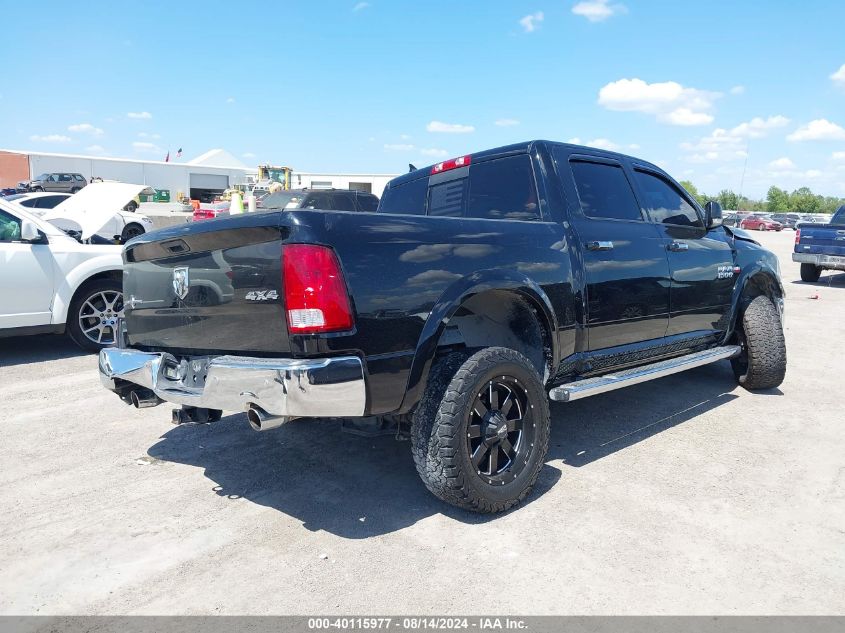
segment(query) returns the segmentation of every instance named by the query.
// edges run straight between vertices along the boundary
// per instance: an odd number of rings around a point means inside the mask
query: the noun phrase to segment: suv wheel
[[[739,356],[731,359],[732,368],[739,384],[749,390],[776,388],[783,382],[786,369],[786,350],[780,315],[770,299],[762,295],[753,299],[743,313],[741,326],[737,332],[737,340],[742,350]]]
[[[472,352],[454,352],[434,364],[426,391],[413,416],[411,432],[412,451],[418,472],[428,489],[443,501],[468,510],[487,513],[504,511],[523,500],[530,492],[542,468],[548,447],[550,424],[548,402],[541,379],[527,358],[513,350],[500,347],[491,347]]]
[[[800,272],[801,280],[805,282],[817,282],[819,279],[822,271],[821,267],[815,265],[810,263],[802,263],[800,267]]]
[[[139,224],[135,223],[131,223],[124,227],[121,236],[121,242],[125,243],[131,239],[145,233],[144,228]]]
[[[70,190],[71,195],[72,194],[75,194],[79,192],[81,188],[75,187]]]
[[[44,191],[43,187],[39,186],[35,186],[37,187],[33,187],[32,190],[34,192],[42,192]]]
[[[116,279],[105,278],[86,282],[77,292],[70,306],[67,321],[67,329],[69,336],[81,347],[94,353],[117,342],[117,324],[124,314],[122,283]]]

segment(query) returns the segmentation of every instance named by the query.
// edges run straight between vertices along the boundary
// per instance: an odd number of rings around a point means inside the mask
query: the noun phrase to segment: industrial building
[[[87,179],[96,178],[148,185],[157,191],[157,199],[176,201],[183,197],[204,199],[217,194],[234,185],[255,182],[258,168],[248,166],[224,149],[213,149],[191,160],[184,162],[173,162],[11,150],[0,150],[0,187],[15,187],[18,182],[31,179],[42,173],[79,173]],[[349,174],[303,173],[293,171],[291,181],[292,188],[348,188],[371,192],[380,196],[386,184],[395,175],[379,174]]]

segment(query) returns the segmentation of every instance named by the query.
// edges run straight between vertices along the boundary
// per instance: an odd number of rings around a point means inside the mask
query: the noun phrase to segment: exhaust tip
[[[163,401],[157,397],[155,393],[150,390],[144,389],[140,389],[131,391],[129,396],[131,404],[137,409],[157,406]]]
[[[247,419],[252,429],[256,431],[264,431],[277,428],[292,418],[272,415],[256,405],[250,403],[246,410]]]
[[[247,409],[246,413],[248,421],[252,429],[256,431],[262,431],[261,421],[261,417],[255,408],[251,407]]]

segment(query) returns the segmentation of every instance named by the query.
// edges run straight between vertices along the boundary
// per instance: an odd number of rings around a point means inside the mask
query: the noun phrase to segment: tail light
[[[353,326],[353,315],[346,287],[338,260],[332,249],[326,247],[313,245],[289,245],[283,247],[283,278],[288,324],[291,333],[305,334],[322,333],[350,330]]]
[[[448,160],[437,164],[432,167],[430,174],[432,175],[471,165],[471,155],[467,155],[465,156]]]
[[[795,243],[797,246],[800,242],[800,229],[796,228],[795,233]]]

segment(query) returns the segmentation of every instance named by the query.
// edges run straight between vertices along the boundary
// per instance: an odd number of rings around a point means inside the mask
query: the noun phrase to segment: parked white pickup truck
[[[118,320],[123,314],[121,246],[81,243],[44,219],[36,217],[17,205],[0,200],[0,337],[45,333],[68,333],[77,344],[88,350],[95,351],[115,343]],[[87,240],[100,228],[96,214],[88,214],[79,221],[82,241]]]

